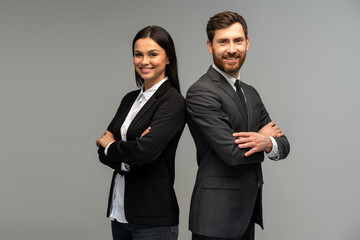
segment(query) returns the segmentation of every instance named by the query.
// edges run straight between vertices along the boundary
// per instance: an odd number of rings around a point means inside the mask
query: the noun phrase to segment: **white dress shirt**
[[[229,83],[233,88],[236,92],[235,81],[239,79],[240,81],[240,71],[239,74],[238,79],[235,78],[229,75],[220,69],[214,64],[211,66],[220,73]],[[280,156],[278,151],[278,147],[277,143],[273,137],[271,136],[269,136],[269,137],[272,142],[272,151],[268,153],[266,153],[269,158],[274,160],[278,160]],[[242,91],[246,102],[246,96],[242,88],[241,89]]]
[[[126,134],[127,136],[127,131],[131,123],[137,114],[145,104],[152,96],[156,91],[168,78],[168,76],[150,88],[143,92],[143,86],[138,96],[132,106],[127,116],[122,125],[120,130],[121,136],[121,141],[127,141]],[[115,178],[111,207],[110,220],[116,220],[122,223],[128,223],[125,217],[124,206],[125,180],[124,175],[117,174]],[[122,163],[121,168],[124,171],[130,171],[130,166],[126,167],[124,163]],[[109,147],[113,142],[105,148],[105,156]]]

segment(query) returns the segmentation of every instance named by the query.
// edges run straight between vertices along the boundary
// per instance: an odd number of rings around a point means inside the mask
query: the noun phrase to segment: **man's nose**
[[[228,49],[228,53],[233,54],[237,51],[236,50],[234,43],[230,43]]]

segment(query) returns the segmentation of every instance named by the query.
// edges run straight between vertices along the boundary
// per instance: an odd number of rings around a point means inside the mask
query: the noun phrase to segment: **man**
[[[196,145],[197,151],[198,172],[191,200],[189,228],[193,234],[193,239],[199,240],[206,239],[218,240],[223,239],[254,239],[254,226],[257,222],[262,228],[262,211],[261,196],[263,180],[262,178],[261,163],[264,159],[264,150],[270,158],[276,160],[283,159],[288,155],[290,148],[288,141],[281,131],[271,120],[258,93],[253,87],[236,80],[240,78],[239,71],[245,59],[249,44],[246,21],[235,12],[223,12],[211,17],[207,25],[207,33],[208,37],[207,46],[208,50],[213,57],[213,64],[203,76],[194,84],[190,87],[187,93],[187,110],[188,124]]]

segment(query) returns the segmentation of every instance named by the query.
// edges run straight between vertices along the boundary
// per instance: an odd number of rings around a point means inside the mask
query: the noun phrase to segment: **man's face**
[[[246,53],[249,47],[249,38],[245,39],[245,34],[241,24],[239,23],[235,23],[230,26],[226,28],[217,30],[216,29],[212,43],[208,39],[207,44],[208,50],[213,56],[213,60],[215,65],[220,69],[234,77],[238,79],[238,74],[241,67],[244,62],[246,57]]]

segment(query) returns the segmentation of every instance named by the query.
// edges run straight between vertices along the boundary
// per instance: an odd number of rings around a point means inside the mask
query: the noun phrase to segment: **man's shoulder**
[[[187,92],[187,93],[191,92],[195,90],[201,89],[208,90],[212,89],[214,85],[214,82],[210,73],[208,71],[202,75],[199,79],[190,86]]]
[[[207,73],[206,73],[202,75],[191,87],[193,86],[202,85],[207,85],[211,84],[212,80],[211,76]]]
[[[209,93],[213,91],[214,89],[214,84],[212,80],[208,77],[204,75],[203,76],[199,78],[196,82],[191,85],[187,91],[186,95],[187,99],[189,97],[187,96],[200,94],[204,92]]]

